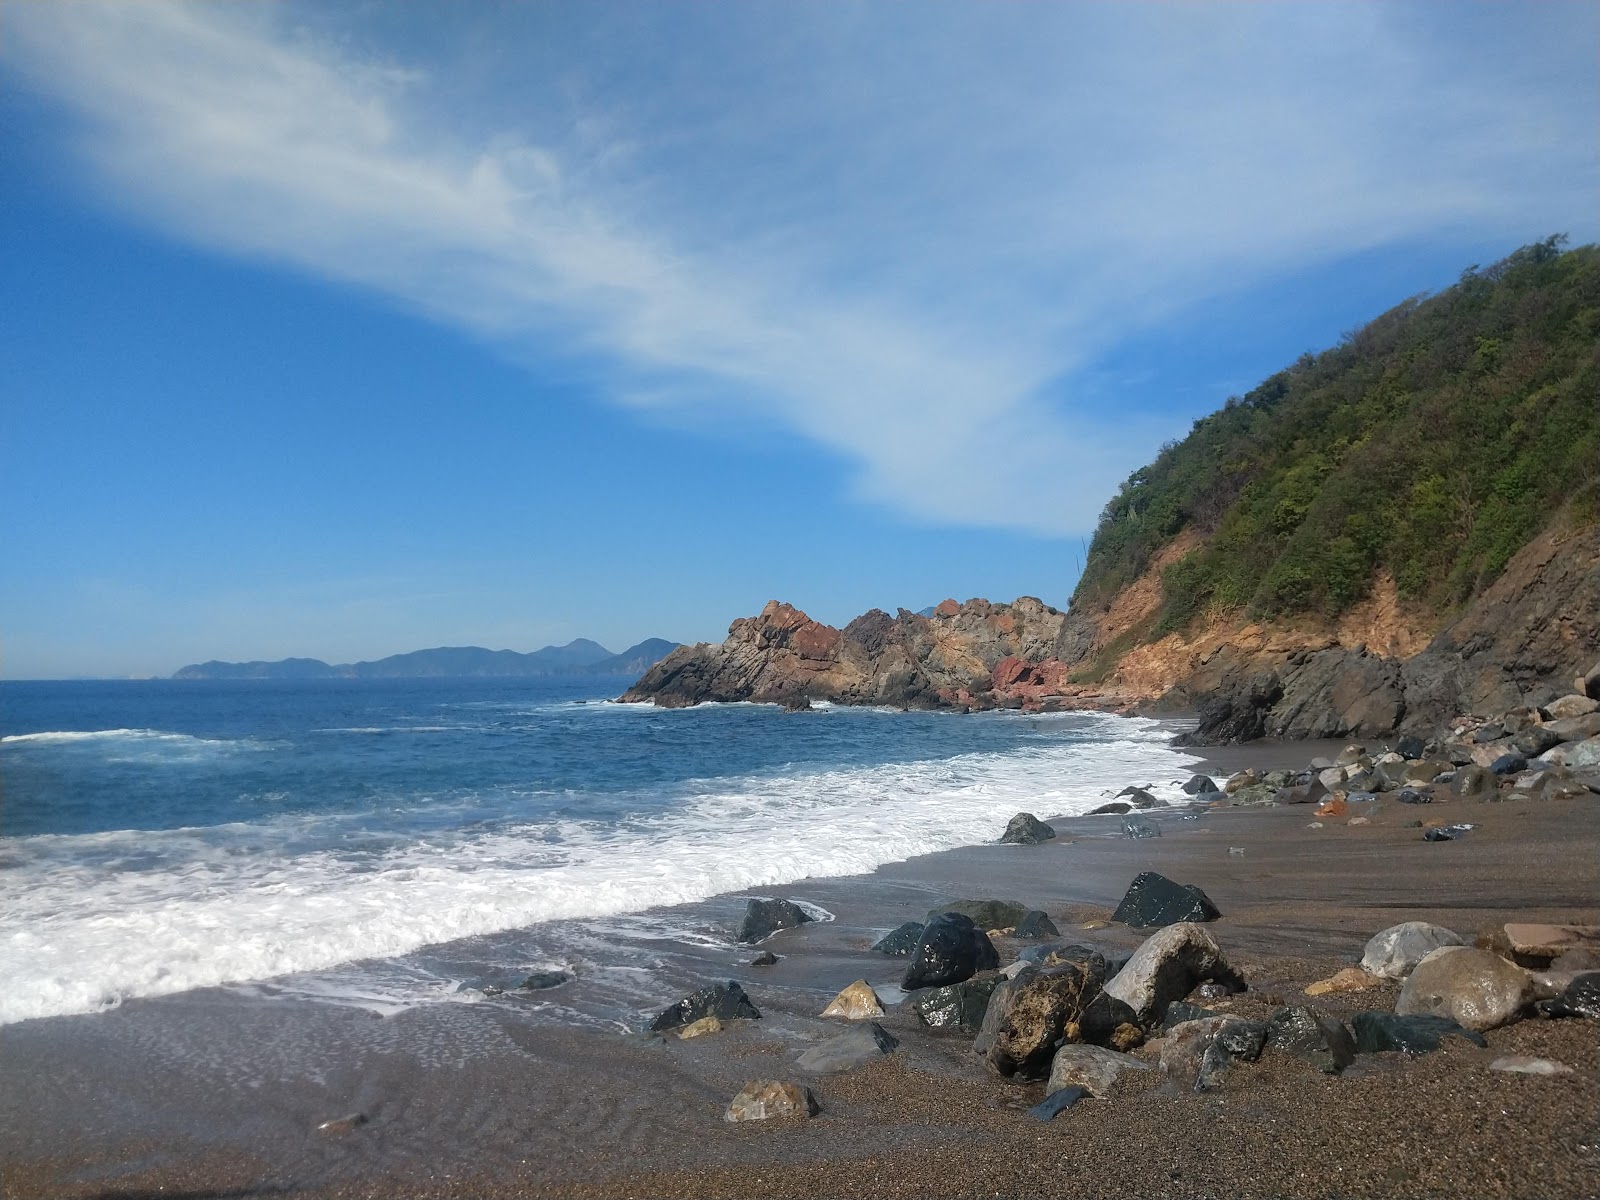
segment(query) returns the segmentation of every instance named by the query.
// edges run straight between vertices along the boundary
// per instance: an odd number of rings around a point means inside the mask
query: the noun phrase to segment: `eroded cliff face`
[[[902,609],[894,616],[875,609],[838,630],[774,600],[756,617],[734,621],[725,642],[680,648],[648,671],[623,699],[676,707],[711,701],[753,701],[802,706],[812,700],[918,708],[1100,709],[1200,714],[1193,742],[1215,743],[1267,737],[1325,738],[1432,729],[1460,714],[1502,712],[1564,693],[1600,659],[1600,528],[1536,537],[1465,612],[1437,632],[1400,602],[1391,579],[1379,577],[1368,600],[1329,624],[1305,618],[1267,626],[1219,614],[1188,631],[1144,644],[1138,635],[1159,610],[1161,558],[1099,614],[1066,613],[1027,596],[1009,604],[946,600],[927,618]]]

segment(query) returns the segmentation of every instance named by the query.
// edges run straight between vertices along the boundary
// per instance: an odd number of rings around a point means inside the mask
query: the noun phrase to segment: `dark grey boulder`
[[[1083,1042],[1097,1046],[1109,1046],[1118,1041],[1127,1026],[1140,1027],[1139,1015],[1128,1003],[1111,995],[1102,989],[1085,1009],[1079,1023]],[[1109,980],[1116,971],[1108,961],[1106,975]]]
[[[1160,1066],[1162,1073],[1180,1085],[1198,1092],[1206,1092],[1218,1089],[1235,1061],[1255,1061],[1261,1054],[1266,1038],[1266,1025],[1224,1015],[1179,1024],[1169,1030],[1161,1045]]]
[[[740,1019],[760,1019],[760,1013],[737,982],[728,981],[703,988],[683,998],[657,1016],[650,1026],[651,1031],[659,1032],[681,1027],[708,1016],[714,1016],[724,1022]]]
[[[1564,740],[1559,734],[1543,726],[1532,726],[1511,738],[1513,751],[1529,759],[1535,758],[1558,745]]]
[[[911,1007],[923,1024],[931,1028],[949,1031],[960,1031],[975,1036],[980,1030],[993,992],[1005,979],[997,972],[986,972],[959,983],[915,992],[909,998]]]
[[[879,940],[873,947],[875,951],[893,957],[907,957],[914,951],[925,927],[923,922],[906,922]]]
[[[1135,877],[1111,918],[1137,929],[1158,928],[1181,922],[1205,922],[1220,918],[1222,914],[1201,889],[1193,885],[1179,884],[1155,872],[1145,871]]]
[[[1131,786],[1116,794],[1116,799],[1125,799],[1136,809],[1146,809],[1157,807],[1160,803],[1154,795],[1142,788]]]
[[[1060,931],[1045,912],[1031,909],[1013,929],[1012,936],[1018,939],[1035,939],[1060,936]]]
[[[814,1074],[838,1073],[861,1066],[891,1052],[899,1045],[899,1041],[874,1021],[867,1021],[812,1047],[799,1057],[797,1064],[801,1069]]]
[[[1041,821],[1031,813],[1020,812],[1011,819],[999,840],[1001,844],[1033,845],[1055,838],[1057,832],[1048,824]]]
[[[1399,790],[1396,797],[1399,803],[1409,805],[1423,805],[1433,803],[1433,796],[1431,791],[1425,788],[1405,787]]]
[[[1057,966],[1040,968],[1030,964],[995,989],[974,1048],[988,1067],[1004,1078],[1041,1079],[1048,1075],[1052,1056],[1071,1026],[1076,1026],[1105,981],[1104,957],[1086,947],[1080,947],[1076,957]]]
[[[1527,768],[1527,761],[1525,757],[1519,754],[1510,753],[1502,755],[1492,761],[1488,769],[1494,775],[1501,776],[1519,773]]]
[[[1487,1044],[1482,1035],[1467,1029],[1451,1018],[1431,1015],[1401,1016],[1390,1012],[1367,1011],[1356,1014],[1352,1019],[1357,1053],[1374,1053],[1397,1051],[1418,1054],[1439,1050],[1445,1037],[1459,1037],[1485,1049]]]
[[[1542,1002],[1538,1007],[1546,1015],[1553,1017],[1577,1017],[1600,1020],[1600,971],[1586,971],[1573,978],[1559,997]]]
[[[1319,780],[1278,789],[1273,798],[1273,804],[1280,806],[1319,804],[1326,800],[1331,793]]]
[[[1119,815],[1129,813],[1132,809],[1132,805],[1124,801],[1112,801],[1090,810],[1083,815],[1089,816],[1094,815]]]
[[[1187,782],[1182,785],[1182,790],[1193,797],[1221,791],[1215,783],[1209,776],[1202,774],[1195,774]]]
[[[568,971],[556,969],[533,972],[526,978],[520,986],[522,990],[535,991],[552,989],[570,981],[573,977]]]
[[[764,951],[751,960],[750,965],[754,967],[763,967],[775,965],[780,961],[780,957],[769,951]]]
[[[750,899],[735,940],[741,943],[756,943],[780,930],[796,927],[813,919],[810,915],[791,901],[784,899]]]
[[[984,930],[963,914],[946,911],[928,922],[912,953],[902,984],[903,991],[911,991],[926,987],[937,987],[960,982],[980,972],[998,968],[998,957]]]
[[[1420,759],[1426,751],[1426,744],[1422,738],[1414,735],[1404,735],[1397,740],[1396,751],[1408,760]]]
[[[1169,1030],[1175,1026],[1189,1021],[1200,1020],[1221,1015],[1214,1011],[1182,1001],[1174,1001],[1168,1005],[1160,1027],[1164,1030]]]
[[[1012,928],[1025,918],[1030,910],[1028,906],[1018,902],[993,899],[961,899],[929,910],[926,920],[930,921],[943,914],[955,913],[967,917],[982,930]]]
[[[1043,1101],[1028,1110],[1028,1115],[1038,1120],[1048,1122],[1083,1098],[1090,1094],[1084,1087],[1072,1085],[1053,1092]]]
[[[1283,1007],[1267,1022],[1267,1045],[1276,1051],[1300,1058],[1326,1074],[1338,1074],[1354,1061],[1356,1053],[1354,1041],[1343,1023],[1327,1016],[1308,1006]]]
[[[1160,826],[1143,818],[1130,813],[1124,816],[1122,824],[1124,835],[1131,838],[1140,839],[1158,837],[1162,836]]]

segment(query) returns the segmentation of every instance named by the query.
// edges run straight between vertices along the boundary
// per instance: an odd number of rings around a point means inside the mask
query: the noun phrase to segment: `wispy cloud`
[[[567,25],[532,31],[524,62],[481,44],[472,65],[505,87],[474,97],[449,72],[464,60],[355,54],[356,35],[312,28],[281,6],[80,3],[8,7],[6,59],[75,110],[96,186],[178,236],[374,290],[526,358],[571,355],[607,398],[641,407],[755,419],[837,451],[858,467],[859,494],[924,519],[1060,533],[1085,529],[1110,490],[1171,428],[1149,414],[1087,410],[1073,401],[1072,374],[1137,328],[1222,291],[1326,259],[1435,230],[1507,230],[1512,240],[1592,219],[1595,142],[1588,93],[1550,69],[1547,53],[1596,23],[1587,6],[1544,6],[1521,37],[1527,66],[1492,42],[1424,28],[1426,11],[1362,6],[839,7],[643,8],[623,28],[584,38]],[[467,9],[432,10],[459,37]],[[637,66],[636,88],[614,82]]]

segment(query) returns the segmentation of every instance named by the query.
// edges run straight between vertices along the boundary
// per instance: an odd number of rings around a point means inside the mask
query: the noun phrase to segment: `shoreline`
[[[866,875],[810,879],[687,905],[715,925],[733,923],[745,895],[787,896],[826,907],[835,919],[780,932],[757,947],[676,947],[663,953],[660,1005],[719,977],[740,981],[764,1015],[695,1042],[545,1025],[508,1005],[437,1005],[385,1017],[308,1001],[255,1001],[215,989],[129,1003],[109,1013],[43,1019],[0,1030],[0,1050],[20,1087],[0,1106],[5,1196],[78,1197],[142,1194],[451,1195],[970,1195],[1043,1191],[1089,1167],[1099,1195],[1432,1195],[1480,1181],[1459,1155],[1371,1173],[1339,1161],[1334,1143],[1305,1146],[1296,1175],[1214,1160],[1215,1129],[1250,1142],[1277,1121],[1305,1136],[1305,1115],[1334,1106],[1340,1130],[1373,1124],[1356,1142],[1370,1160],[1395,1150],[1397,1133],[1372,1118],[1428,1128],[1427,1146],[1464,1131],[1421,1119],[1412,1098],[1490,1092],[1539,1116],[1490,1136],[1503,1162],[1530,1162],[1532,1137],[1552,1172],[1581,1170],[1570,1114],[1600,1101],[1600,1057],[1589,1022],[1525,1021],[1488,1035],[1495,1052],[1548,1054],[1578,1068],[1576,1075],[1536,1080],[1486,1073],[1481,1051],[1454,1048],[1405,1064],[1378,1064],[1358,1078],[1326,1079],[1265,1061],[1250,1068],[1251,1084],[1211,1097],[1158,1095],[1081,1104],[1048,1127],[1023,1114],[1044,1089],[1001,1082],[981,1068],[968,1039],[926,1031],[899,1005],[879,1022],[902,1042],[896,1053],[851,1074],[808,1079],[794,1070],[797,1052],[839,1028],[815,1015],[846,984],[863,977],[889,1002],[905,962],[869,950],[879,934],[958,896],[1015,898],[1049,913],[1066,937],[1127,954],[1143,935],[1105,922],[1131,877],[1147,868],[1204,888],[1224,914],[1208,927],[1252,985],[1234,1009],[1250,1016],[1268,999],[1303,1003],[1303,987],[1349,962],[1372,933],[1404,919],[1434,920],[1467,936],[1498,919],[1600,924],[1588,847],[1600,840],[1596,806],[1582,799],[1500,804],[1453,799],[1444,810],[1480,825],[1466,840],[1427,844],[1392,804],[1367,827],[1309,829],[1309,808],[1219,809],[1191,822],[1154,810],[1163,838],[1127,840],[1116,817],[1052,819],[1059,837],[1037,846],[974,845],[884,865]],[[811,1121],[726,1125],[720,1112],[737,1088],[754,1078],[797,1078],[814,1086],[823,1112]],[[1305,742],[1181,750],[1217,775],[1232,762],[1269,770],[1316,754]],[[1518,1183],[1508,1176],[1497,1195],[1600,1191],[1600,1173]],[[1333,1013],[1393,1005],[1394,986],[1317,1002]],[[320,1123],[360,1112],[365,1122],[338,1136],[316,1132]],[[1177,1135],[1189,1147],[1169,1163],[1151,1150]],[[775,967],[744,966],[762,948],[781,956]]]

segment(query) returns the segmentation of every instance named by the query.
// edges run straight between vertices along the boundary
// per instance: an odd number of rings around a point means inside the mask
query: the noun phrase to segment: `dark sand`
[[[1531,803],[1456,802],[1420,810],[1387,801],[1372,826],[1309,828],[1309,808],[1216,811],[1190,822],[1164,812],[1162,839],[1124,840],[1116,817],[1059,821],[1059,840],[1036,847],[974,847],[885,867],[867,877],[810,880],[770,891],[823,905],[838,919],[778,934],[765,945],[784,958],[776,968],[731,967],[754,954],[686,950],[663,958],[662,1008],[682,990],[731,974],[742,982],[766,1016],[690,1042],[553,1026],[517,1004],[443,1004],[381,1018],[353,1009],[204,992],[128,1004],[108,1014],[27,1022],[0,1031],[0,1169],[5,1197],[304,1196],[798,1197],[889,1196],[1258,1197],[1600,1197],[1600,1048],[1596,1022],[1531,1019],[1488,1034],[1488,1053],[1459,1043],[1429,1057],[1365,1056],[1341,1078],[1272,1055],[1236,1068],[1219,1093],[1169,1093],[1153,1070],[1110,1101],[1085,1100],[1046,1126],[1024,1115],[1044,1087],[1007,1084],[985,1073],[962,1036],[932,1034],[896,1008],[881,1023],[903,1040],[897,1053],[855,1073],[807,1080],[793,1065],[800,1049],[839,1028],[814,1016],[840,987],[863,975],[889,999],[903,965],[867,949],[882,932],[950,897],[997,895],[1045,908],[1070,939],[1128,951],[1141,936],[1104,922],[1134,873],[1147,868],[1204,887],[1226,915],[1211,927],[1252,991],[1214,1006],[1257,1018],[1356,957],[1368,936],[1402,919],[1434,920],[1465,935],[1508,918],[1600,924],[1600,799]],[[727,1099],[758,1077],[809,1081],[823,1108],[812,1121],[723,1122]],[[1550,1079],[1487,1071],[1487,1061],[1507,1052],[1554,1057],[1579,1071]],[[1393,1006],[1397,984],[1312,1001],[1335,1015]],[[1476,821],[1482,827],[1458,842],[1429,843],[1405,823],[1424,817]],[[1249,756],[1255,763],[1300,765],[1320,748],[1301,745]],[[316,1133],[318,1123],[359,1111],[368,1121],[342,1136]],[[743,902],[728,896],[701,906],[713,921],[732,922]]]

